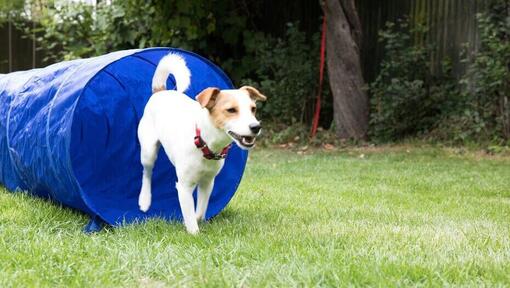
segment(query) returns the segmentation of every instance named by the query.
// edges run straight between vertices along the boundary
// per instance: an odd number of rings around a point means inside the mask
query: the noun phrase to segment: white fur
[[[187,90],[190,84],[191,73],[188,68],[184,59],[177,54],[171,53],[161,59],[154,74],[152,82],[152,89],[153,93],[164,90],[166,90],[166,84],[168,76],[171,74],[173,75],[176,81],[176,91],[184,93],[183,92]]]
[[[166,77],[171,73],[177,81],[177,91],[161,91],[154,94],[148,102],[138,128],[138,136],[141,147],[141,162],[144,168],[141,189],[138,202],[140,210],[147,212],[151,205],[151,181],[152,171],[160,146],[162,145],[169,159],[175,167],[178,180],[176,184],[177,191],[185,226],[189,233],[196,234],[199,230],[197,220],[205,219],[209,198],[214,185],[214,179],[224,165],[224,160],[208,160],[203,157],[201,150],[197,149],[194,143],[195,127],[198,126],[201,130],[201,135],[211,150],[217,153],[234,140],[225,132],[229,130],[242,135],[253,135],[248,128],[249,123],[258,122],[250,111],[250,97],[245,91],[237,90],[222,90],[228,93],[234,93],[239,97],[240,109],[240,116],[238,120],[227,123],[225,129],[219,129],[213,125],[208,109],[202,108],[200,104],[183,94],[190,82],[190,72],[182,58],[174,54],[170,54],[162,59],[157,68],[153,80],[153,88],[161,87],[162,83],[166,83]],[[196,211],[192,194],[195,187],[198,187],[198,195]]]

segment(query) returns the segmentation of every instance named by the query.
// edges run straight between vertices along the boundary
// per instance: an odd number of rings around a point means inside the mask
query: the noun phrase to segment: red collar
[[[201,150],[205,159],[212,160],[219,160],[223,159],[227,156],[228,152],[231,147],[231,144],[230,144],[226,146],[222,149],[221,153],[217,154],[211,151],[204,140],[202,139],[200,130],[197,125],[196,128],[196,135],[194,138],[194,142],[197,148]]]

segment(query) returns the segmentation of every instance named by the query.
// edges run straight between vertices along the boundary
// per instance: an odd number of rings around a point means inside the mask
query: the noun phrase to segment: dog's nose
[[[249,127],[252,132],[252,133],[256,134],[261,130],[261,126],[260,123],[251,123],[250,125],[249,123]]]

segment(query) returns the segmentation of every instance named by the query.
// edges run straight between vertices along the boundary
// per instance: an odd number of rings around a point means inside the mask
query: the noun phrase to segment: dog
[[[242,149],[248,150],[254,147],[256,139],[261,131],[261,123],[256,117],[256,101],[265,101],[267,97],[251,86],[244,86],[238,89],[221,90],[214,87],[210,87],[200,92],[193,100],[184,94],[190,85],[191,74],[184,59],[177,54],[171,52],[160,60],[152,80],[152,96],[146,105],[138,127],[138,138],[141,148],[140,160],[143,167],[142,185],[139,196],[138,203],[141,211],[147,212],[151,204],[151,181],[152,171],[161,145],[176,170],[178,197],[185,227],[190,234],[199,233],[198,221],[205,220],[208,203],[214,184],[214,179],[224,165],[224,159],[233,141]],[[166,90],[167,77],[171,74],[175,78],[176,90]],[[197,205],[195,210],[193,194],[194,188],[198,187]]]

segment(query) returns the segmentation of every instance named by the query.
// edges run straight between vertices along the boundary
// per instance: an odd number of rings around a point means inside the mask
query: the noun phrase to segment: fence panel
[[[364,38],[362,49],[362,59],[365,77],[367,81],[372,81],[377,73],[379,64],[383,56],[382,46],[378,41],[378,31],[384,27],[387,21],[394,21],[408,15],[411,25],[418,23],[425,24],[429,29],[426,43],[433,44],[435,48],[431,60],[433,64],[433,68],[436,72],[443,59],[448,58],[452,60],[454,73],[458,76],[463,74],[465,67],[461,62],[460,56],[465,44],[469,43],[468,52],[476,49],[478,44],[478,34],[476,22],[476,14],[483,11],[487,6],[488,0],[361,0],[357,0],[358,9],[363,26]]]
[[[42,51],[37,51],[36,45],[29,35],[28,35],[23,31],[19,30],[13,25],[9,25],[9,23],[3,23],[0,27],[0,73],[7,73],[15,71],[25,70],[43,66],[42,60],[43,56]]]

